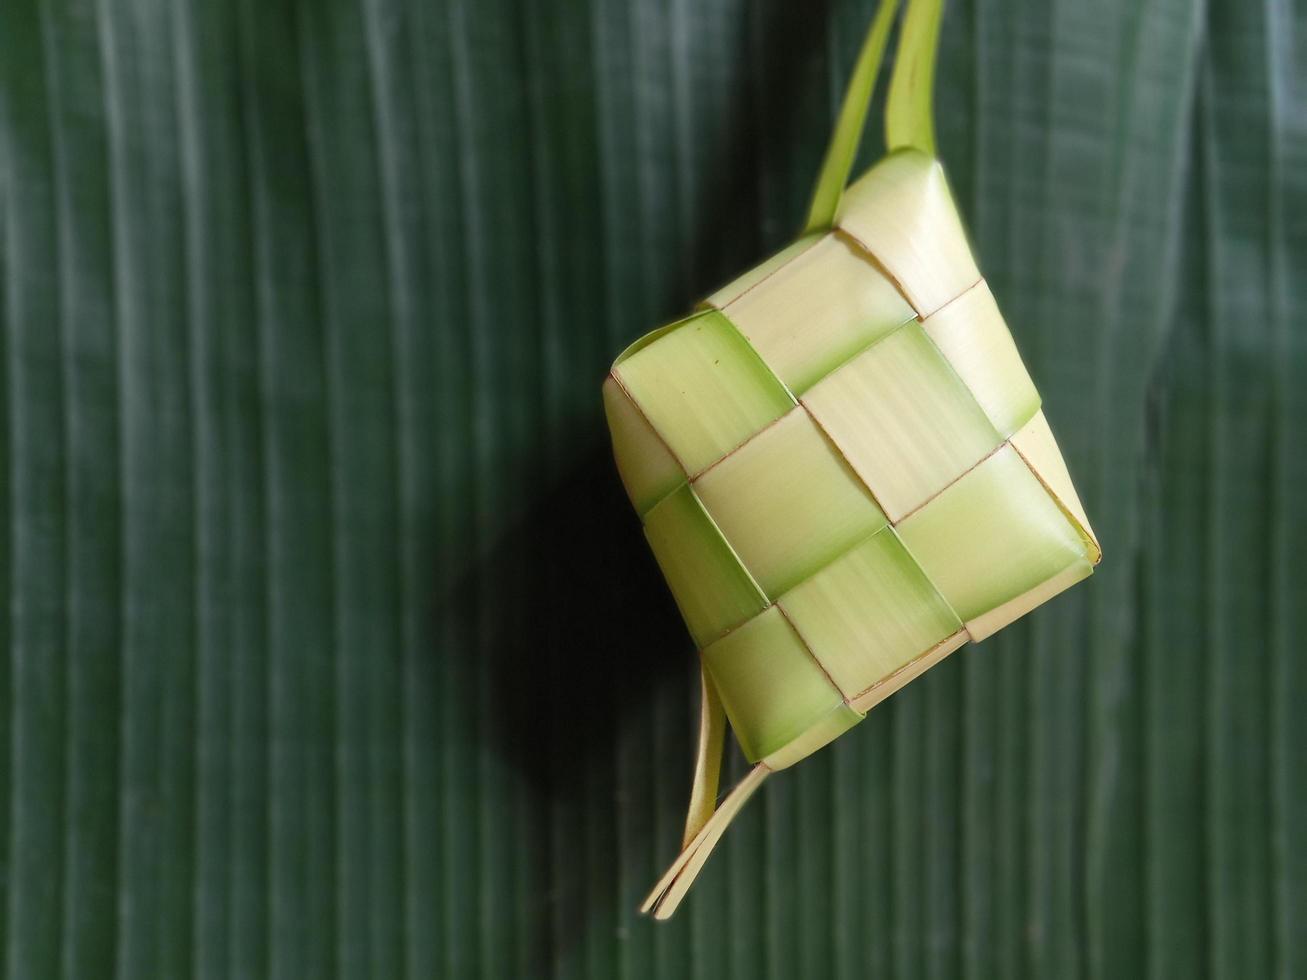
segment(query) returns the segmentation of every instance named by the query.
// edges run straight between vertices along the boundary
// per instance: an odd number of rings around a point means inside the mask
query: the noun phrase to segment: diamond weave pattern
[[[876,700],[965,640],[983,638],[1090,572],[1098,548],[1042,415],[1038,394],[975,262],[938,164],[916,154],[894,154],[850,188],[834,231],[797,244],[711,297],[696,314],[639,342],[616,362],[604,391],[621,473],[654,552],[716,685],[741,746],[752,761],[792,763],[852,726]],[[904,227],[904,199],[918,217]],[[896,209],[884,206],[890,189],[898,195]]]

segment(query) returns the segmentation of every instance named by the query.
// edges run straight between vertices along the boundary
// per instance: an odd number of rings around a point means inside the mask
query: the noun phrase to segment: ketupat
[[[973,257],[934,146],[930,104],[942,0],[909,0],[886,108],[888,155],[844,190],[898,1],[883,0],[855,66],[801,238],[709,297],[694,315],[651,333],[620,354],[602,388],[619,472],[701,656],[703,693],[698,754],[682,850],[643,906],[660,918],[671,916],[727,826],[770,772],[792,765],[853,727],[870,708],[964,643],[986,637],[1088,575],[1102,555],[1016,347]],[[753,769],[718,806],[716,798],[727,717]]]

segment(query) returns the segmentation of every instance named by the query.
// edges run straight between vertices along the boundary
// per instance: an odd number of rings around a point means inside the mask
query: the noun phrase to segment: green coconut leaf
[[[1307,667],[1298,644],[1307,631],[1307,220],[1307,13],[1287,0],[1106,0],[1102,3],[955,0],[942,8],[933,137],[982,271],[1012,332],[1108,558],[1090,579],[984,643],[965,647],[873,709],[833,745],[759,787],[670,924],[653,926],[636,909],[682,837],[697,707],[691,642],[644,541],[608,450],[599,385],[619,350],[787,245],[800,226],[876,3],[310,0],[13,0],[0,6],[0,956],[7,977],[842,977],[1289,977],[1307,974],[1307,776]],[[879,156],[886,119],[873,111],[854,175]],[[923,146],[920,125],[890,113],[891,140]],[[891,57],[874,84],[893,92]],[[745,771],[730,757],[723,787]]]

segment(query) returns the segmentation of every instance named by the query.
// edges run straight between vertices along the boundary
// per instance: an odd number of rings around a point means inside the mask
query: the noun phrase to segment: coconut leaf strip
[[[943,9],[943,0],[909,0],[899,41],[898,54],[891,79],[886,105],[886,143],[889,151],[911,146],[935,157],[936,147],[933,117],[933,85],[938,41]]]
[[[836,127],[822,165],[802,235],[827,230],[832,226],[860,144],[867,114],[889,34],[898,6],[898,0],[882,0],[859,54],[837,118]]]
[[[726,719],[722,703],[706,666],[701,666],[701,692],[700,725],[695,769],[682,846],[687,848],[715,811],[726,732]]]
[[[681,852],[651,892],[641,907],[641,912],[662,920],[672,915],[697,877],[727,827],[771,771],[766,765],[758,764],[736,785],[690,843]]]

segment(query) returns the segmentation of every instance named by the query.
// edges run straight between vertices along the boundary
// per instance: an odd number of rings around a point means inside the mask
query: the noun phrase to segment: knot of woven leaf
[[[899,86],[900,111],[891,114],[890,153],[832,201],[826,190],[833,170],[842,189],[862,120],[846,103],[816,192],[808,234],[708,297],[693,315],[644,336],[619,356],[602,388],[618,469],[653,552],[702,657],[704,696],[699,758],[682,853],[652,893],[645,909],[669,916],[728,824],[767,774],[794,764],[854,727],[870,708],[969,640],[983,639],[1089,575],[1102,554],[1042,410],[1040,397],[972,252],[943,169],[933,154],[928,95],[940,5],[913,1],[904,26],[899,68],[918,84]],[[727,719],[754,771],[715,809],[722,732]],[[883,47],[893,3],[882,6],[861,57],[848,97],[861,99]]]

